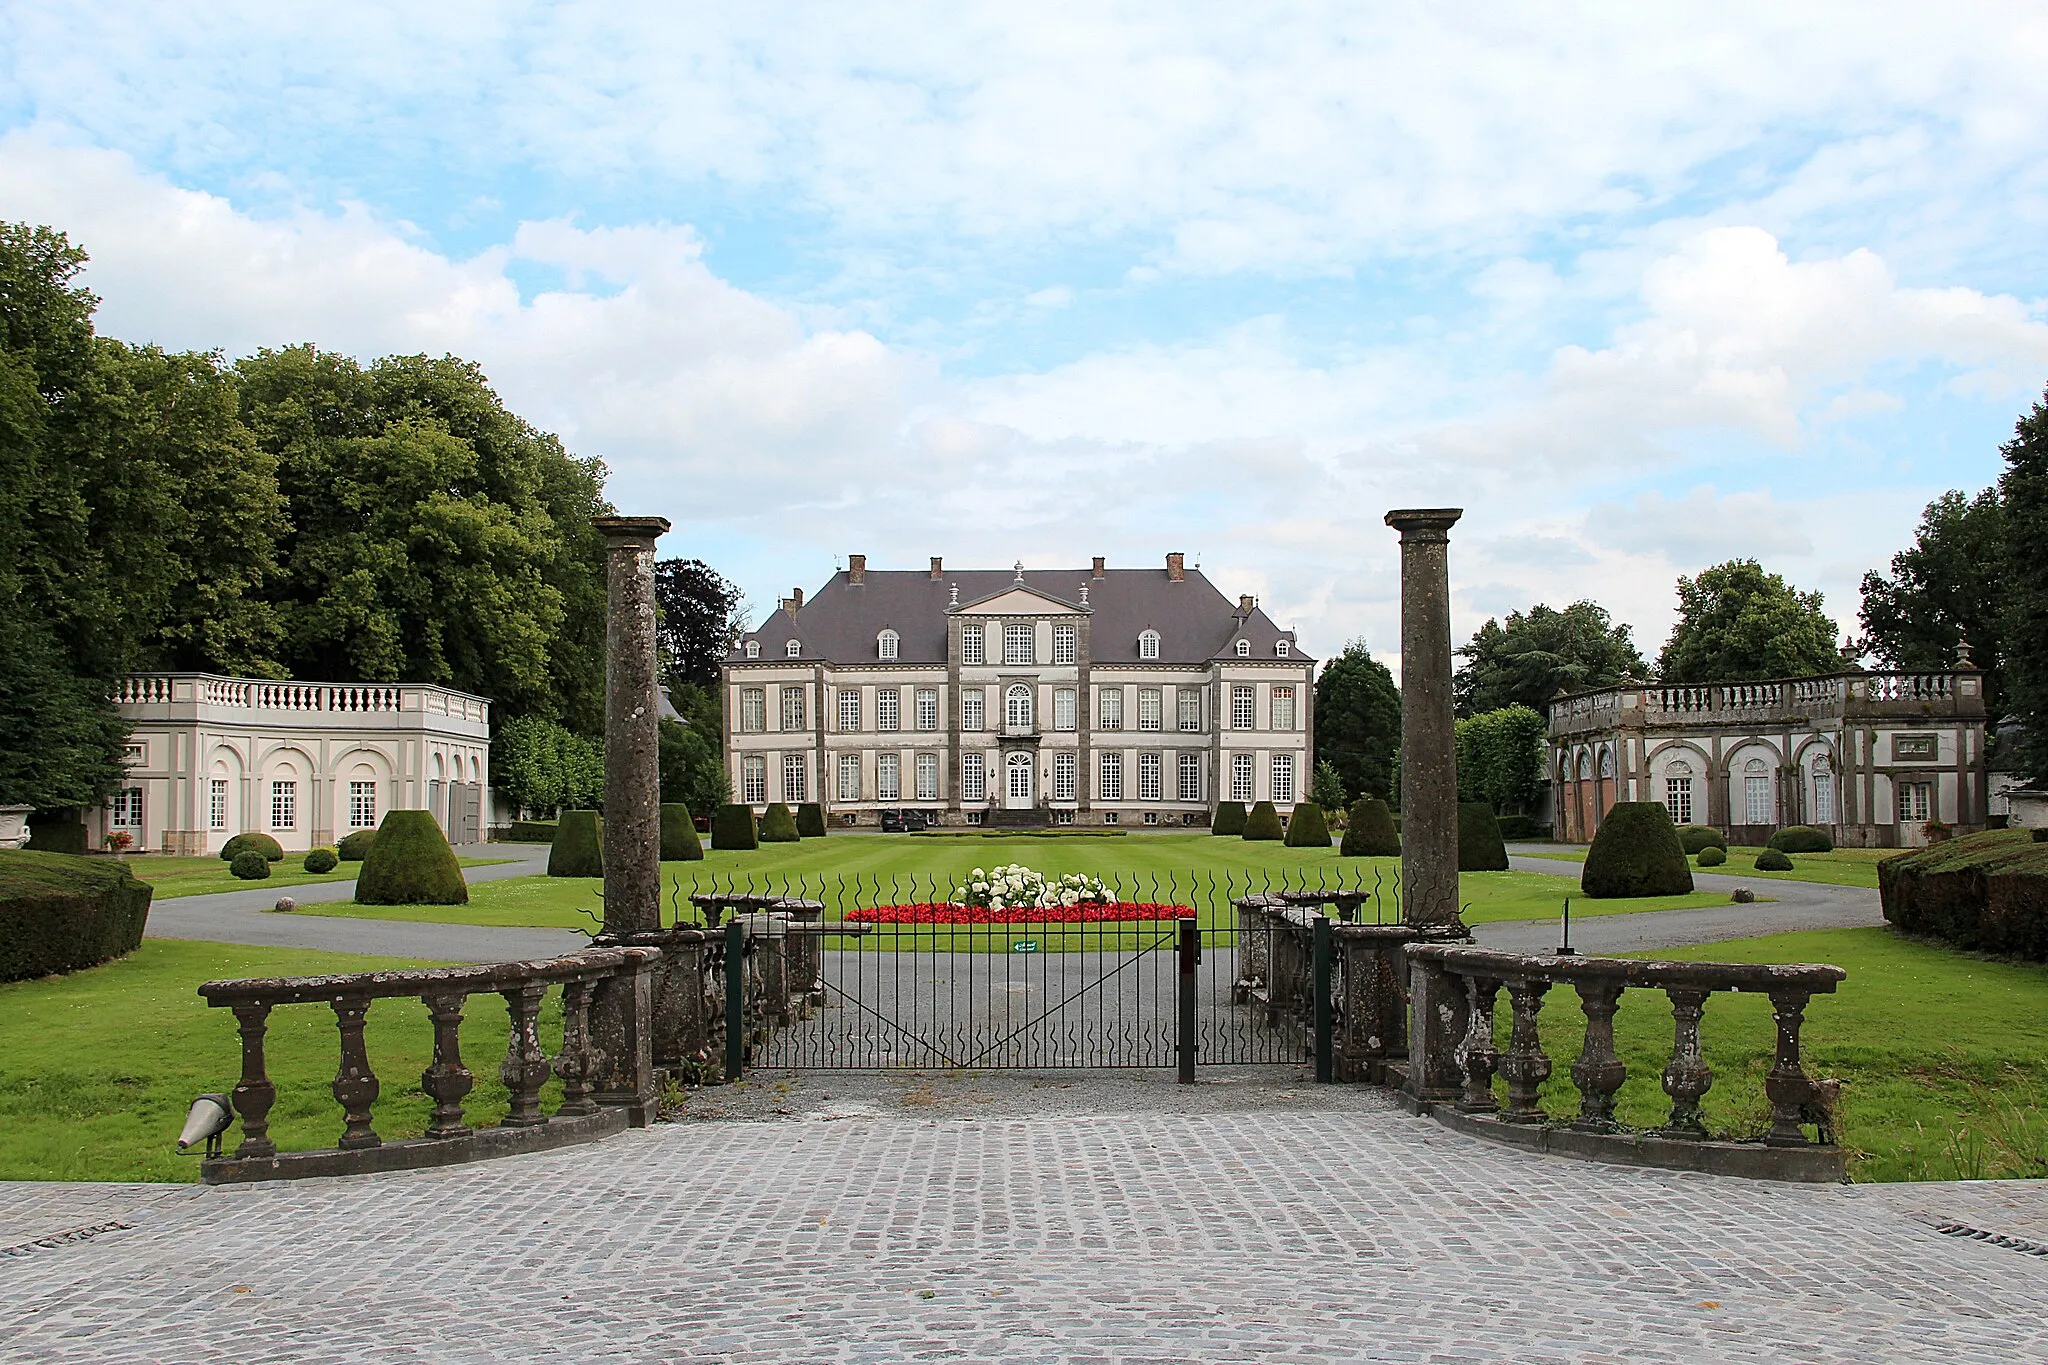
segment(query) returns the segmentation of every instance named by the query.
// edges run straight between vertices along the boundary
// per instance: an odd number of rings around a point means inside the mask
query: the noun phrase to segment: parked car
[[[930,822],[926,813],[918,810],[885,809],[880,812],[881,828],[883,832],[905,833],[922,831],[929,827]]]

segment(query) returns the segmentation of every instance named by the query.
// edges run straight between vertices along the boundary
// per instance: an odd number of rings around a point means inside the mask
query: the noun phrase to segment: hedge
[[[1686,894],[1694,889],[1690,866],[1666,807],[1660,802],[1620,802],[1609,810],[1588,851],[1581,879],[1582,891],[1592,899]]]
[[[352,832],[338,841],[336,848],[339,859],[344,862],[354,861],[359,862],[364,860],[373,844],[376,834],[374,828]]]
[[[1330,833],[1321,804],[1311,801],[1298,803],[1286,828],[1285,845],[1291,847],[1328,849],[1331,842]]]
[[[663,803],[660,808],[660,862],[697,861],[704,859],[704,850],[688,806],[682,803]]]
[[[387,812],[356,881],[355,903],[375,905],[450,905],[467,903],[469,898],[459,862],[432,813],[420,810],[395,810]]]
[[[1285,832],[1275,807],[1270,801],[1262,801],[1255,804],[1248,813],[1241,837],[1248,841],[1278,841],[1283,839]]]
[[[1773,847],[1767,847],[1755,857],[1754,866],[1757,871],[1780,872],[1791,871],[1794,867],[1792,860],[1780,849]]]
[[[219,855],[223,860],[232,863],[236,856],[245,851],[255,851],[260,853],[270,862],[281,862],[285,854],[278,841],[266,833],[251,831],[237,834],[225,841]]]
[[[562,812],[551,848],[546,873],[551,877],[603,877],[602,820],[598,812],[590,810],[572,810]]]
[[[1553,831],[1552,825],[1539,821],[1535,817],[1524,814],[1498,816],[1498,825],[1503,839],[1513,841],[1530,841],[1549,840]]]
[[[1225,801],[1218,803],[1211,825],[1212,834],[1219,836],[1243,836],[1247,817],[1246,807],[1242,802]]]
[[[759,840],[763,843],[797,842],[800,837],[793,815],[786,804],[778,802],[768,805],[760,821]]]
[[[712,849],[717,850],[753,850],[759,847],[758,829],[751,808],[743,804],[729,803],[719,806],[712,825]]]
[[[1458,805],[1458,868],[1459,872],[1505,870],[1509,868],[1508,856],[1497,819],[1490,804],[1483,802],[1467,802]]]
[[[135,950],[142,938],[153,892],[149,884],[134,877],[124,861],[25,850],[0,850],[0,981],[22,980],[97,966]]]
[[[552,844],[558,831],[558,823],[554,821],[513,821],[507,830],[506,841],[512,842]]]
[[[798,806],[795,813],[796,828],[801,838],[827,837],[827,829],[821,803],[803,803]]]
[[[1347,818],[1347,825],[1339,853],[1345,857],[1374,856],[1399,856],[1400,840],[1391,812],[1383,801],[1374,796],[1365,796],[1352,805]]]
[[[2038,831],[2019,829],[1982,832],[1883,860],[1877,866],[1884,918],[1905,932],[1935,937],[1963,949],[2048,962],[2048,842],[2037,842]]]
[[[1827,853],[1833,850],[1832,836],[1828,831],[1813,826],[1795,825],[1779,829],[1769,840],[1769,847],[1784,853]]]
[[[28,826],[29,836],[24,850],[79,856],[86,854],[89,848],[88,834],[85,825],[77,820],[65,819],[52,819],[39,823],[32,816]]]
[[[1717,847],[1725,853],[1728,846],[1725,838],[1714,826],[1688,825],[1677,830],[1681,846],[1688,855],[1697,855],[1709,847]]]

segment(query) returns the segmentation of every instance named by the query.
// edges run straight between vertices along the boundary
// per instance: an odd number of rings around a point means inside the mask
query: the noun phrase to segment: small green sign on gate
[[[1013,940],[1009,949],[1013,953],[1028,954],[1040,952],[1040,941],[1036,939]]]

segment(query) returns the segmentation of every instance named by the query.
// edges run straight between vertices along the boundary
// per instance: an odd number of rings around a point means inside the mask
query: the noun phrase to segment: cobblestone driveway
[[[0,1260],[0,1358],[10,1361],[1291,1361],[2032,1361],[2048,1359],[2048,1259],[1933,1231],[1942,1218],[2038,1241],[2048,1234],[2048,1185],[1803,1188],[1607,1168],[1501,1150],[1396,1112],[1372,1091],[1312,1087],[1278,1068],[1185,1090],[1148,1077],[814,1077],[693,1099],[704,1117],[569,1151],[442,1171],[215,1190],[0,1185],[0,1222],[11,1245],[76,1225],[134,1224]]]

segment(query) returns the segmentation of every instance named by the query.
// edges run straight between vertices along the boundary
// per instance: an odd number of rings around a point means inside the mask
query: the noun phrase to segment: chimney
[[[1248,594],[1239,596],[1239,615],[1248,618],[1256,610],[1257,602],[1254,596]]]
[[[848,559],[848,578],[850,583],[856,585],[864,584],[866,564],[866,558],[864,554],[849,554]]]
[[[1184,581],[1185,576],[1184,563],[1184,554],[1180,552],[1171,552],[1166,555],[1166,568],[1169,582],[1177,582]]]
[[[1105,578],[1105,557],[1093,556],[1091,578],[1098,580]]]
[[[942,558],[934,555],[930,560],[929,576],[932,581],[940,580],[943,576]]]
[[[791,597],[781,599],[780,604],[781,609],[793,615],[800,610],[803,603],[803,591],[801,587],[793,587]]]

